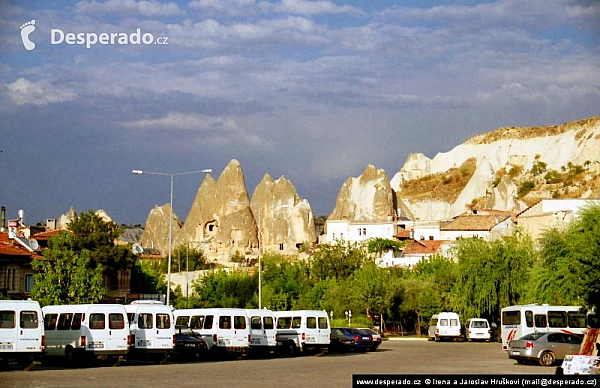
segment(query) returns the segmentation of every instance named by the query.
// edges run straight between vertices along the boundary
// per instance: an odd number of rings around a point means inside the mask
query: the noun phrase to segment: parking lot
[[[353,374],[419,374],[424,375],[447,374],[468,374],[472,375],[495,374],[554,374],[555,367],[548,368],[535,365],[520,365],[509,359],[499,343],[435,342],[420,340],[386,340],[376,352],[352,353],[328,353],[287,358],[245,358],[236,360],[220,361],[208,360],[196,362],[181,362],[158,365],[148,362],[132,362],[114,366],[82,368],[69,368],[58,365],[51,366],[42,364],[29,371],[5,369],[0,374],[0,379],[3,387],[29,386],[33,387],[68,386],[101,386],[138,387],[142,384],[156,386],[165,385],[181,387],[186,386],[249,386],[272,387],[292,386],[351,387]]]

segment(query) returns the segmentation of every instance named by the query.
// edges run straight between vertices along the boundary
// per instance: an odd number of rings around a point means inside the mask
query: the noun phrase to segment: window
[[[585,328],[586,326],[586,315],[578,312],[569,312],[567,313],[568,319],[568,326],[574,328]]]
[[[451,319],[450,322],[450,326],[458,326],[458,320],[456,319]]]
[[[93,330],[101,330],[105,328],[105,315],[102,313],[93,313],[95,314],[90,314],[90,319],[89,328]]]
[[[124,329],[125,327],[125,323],[124,314],[112,313],[110,314],[109,315],[109,328],[114,330],[115,329]]]
[[[279,245],[279,250],[284,250],[284,245],[285,244],[281,243]]]
[[[438,325],[441,326],[448,326],[448,319],[441,319],[438,321]]]
[[[171,327],[170,318],[171,317],[167,314],[162,314],[160,313],[156,315],[156,325],[158,329],[167,329]]]
[[[272,317],[264,317],[264,329],[274,329],[274,321]]]
[[[237,329],[246,329],[247,324],[246,322],[246,318],[243,316],[234,316],[234,328]]]
[[[26,273],[25,276],[25,291],[26,293],[30,293],[32,291],[34,282],[34,277],[32,273]]]
[[[0,329],[10,329],[15,328],[16,323],[15,318],[15,311],[5,310],[1,311],[0,312]]]
[[[291,317],[279,317],[277,320],[277,329],[287,329],[291,327]]]
[[[207,315],[204,320],[204,323],[203,328],[206,329],[212,329],[213,325],[213,321],[214,319],[213,315]]]
[[[192,325],[190,321],[189,316],[180,316],[176,318],[176,325],[178,326],[183,325],[188,326],[188,322],[191,329],[192,327]],[[192,321],[193,323],[195,318],[197,323],[197,317],[193,317]],[[194,328],[199,328],[197,327],[196,327]]]
[[[73,313],[61,313],[59,317],[56,329],[59,330],[70,330],[71,328],[71,324],[73,317]]]
[[[38,317],[37,312],[33,311],[22,311],[20,314],[20,327],[23,329],[33,329],[38,327]]]
[[[562,311],[548,311],[548,326],[551,327],[567,327],[567,317],[566,312]]]
[[[219,319],[219,328],[222,329],[231,329],[231,317],[229,316],[220,316]]]
[[[127,313],[128,320],[130,325],[134,322],[135,314],[133,313]]]
[[[260,330],[262,327],[261,317],[259,316],[255,316],[251,317],[251,329],[256,330]]]
[[[366,236],[367,234],[366,228],[363,228],[363,236]]]
[[[193,329],[202,329],[204,324],[204,321],[205,317],[201,315],[202,316],[192,316],[189,326]],[[187,324],[187,316],[186,318],[185,316],[186,320],[183,324]],[[179,321],[178,319],[178,323],[179,325]]]
[[[292,328],[296,329],[301,327],[301,321],[302,321],[301,317],[296,317],[292,318]]]
[[[138,328],[143,329],[152,329],[153,327],[153,318],[152,314],[148,313],[142,313],[138,315]]]
[[[324,317],[319,317],[318,320],[319,325],[319,329],[327,329],[328,327],[328,323],[326,318]]]
[[[307,328],[312,329],[316,329],[317,325],[316,318],[314,317],[307,317]]]
[[[81,323],[84,317],[84,314],[80,313],[75,313],[72,320],[71,329],[74,330],[79,330],[81,327]]]
[[[533,327],[533,312],[531,311],[525,311],[525,318],[527,327]]]
[[[546,328],[547,326],[547,320],[546,315],[540,314],[536,314],[535,317],[535,327],[540,328]]]
[[[44,318],[44,326],[45,330],[55,330],[57,321],[58,314],[46,314]]]

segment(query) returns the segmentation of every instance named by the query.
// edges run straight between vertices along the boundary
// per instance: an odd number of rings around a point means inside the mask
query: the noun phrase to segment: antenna
[[[132,252],[135,254],[142,254],[144,251],[143,247],[138,243],[136,243],[132,245]]]
[[[38,251],[39,249],[39,244],[36,239],[29,239],[28,242],[29,242],[29,246],[35,251]]]

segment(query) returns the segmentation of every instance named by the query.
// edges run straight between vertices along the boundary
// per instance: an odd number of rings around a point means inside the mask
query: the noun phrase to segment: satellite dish
[[[132,250],[134,254],[142,254],[144,250],[142,246],[138,243],[136,243],[132,245]]]
[[[38,240],[32,239],[28,239],[29,245],[34,251],[38,251],[39,249],[39,245],[37,241]]]

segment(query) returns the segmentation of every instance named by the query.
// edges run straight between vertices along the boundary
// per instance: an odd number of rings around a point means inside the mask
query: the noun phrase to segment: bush
[[[520,186],[518,190],[519,197],[523,197],[529,193],[534,187],[534,182],[530,181],[524,181]]]
[[[558,171],[554,170],[550,170],[545,174],[544,178],[547,184],[553,184],[560,183],[562,179],[561,175]]]

